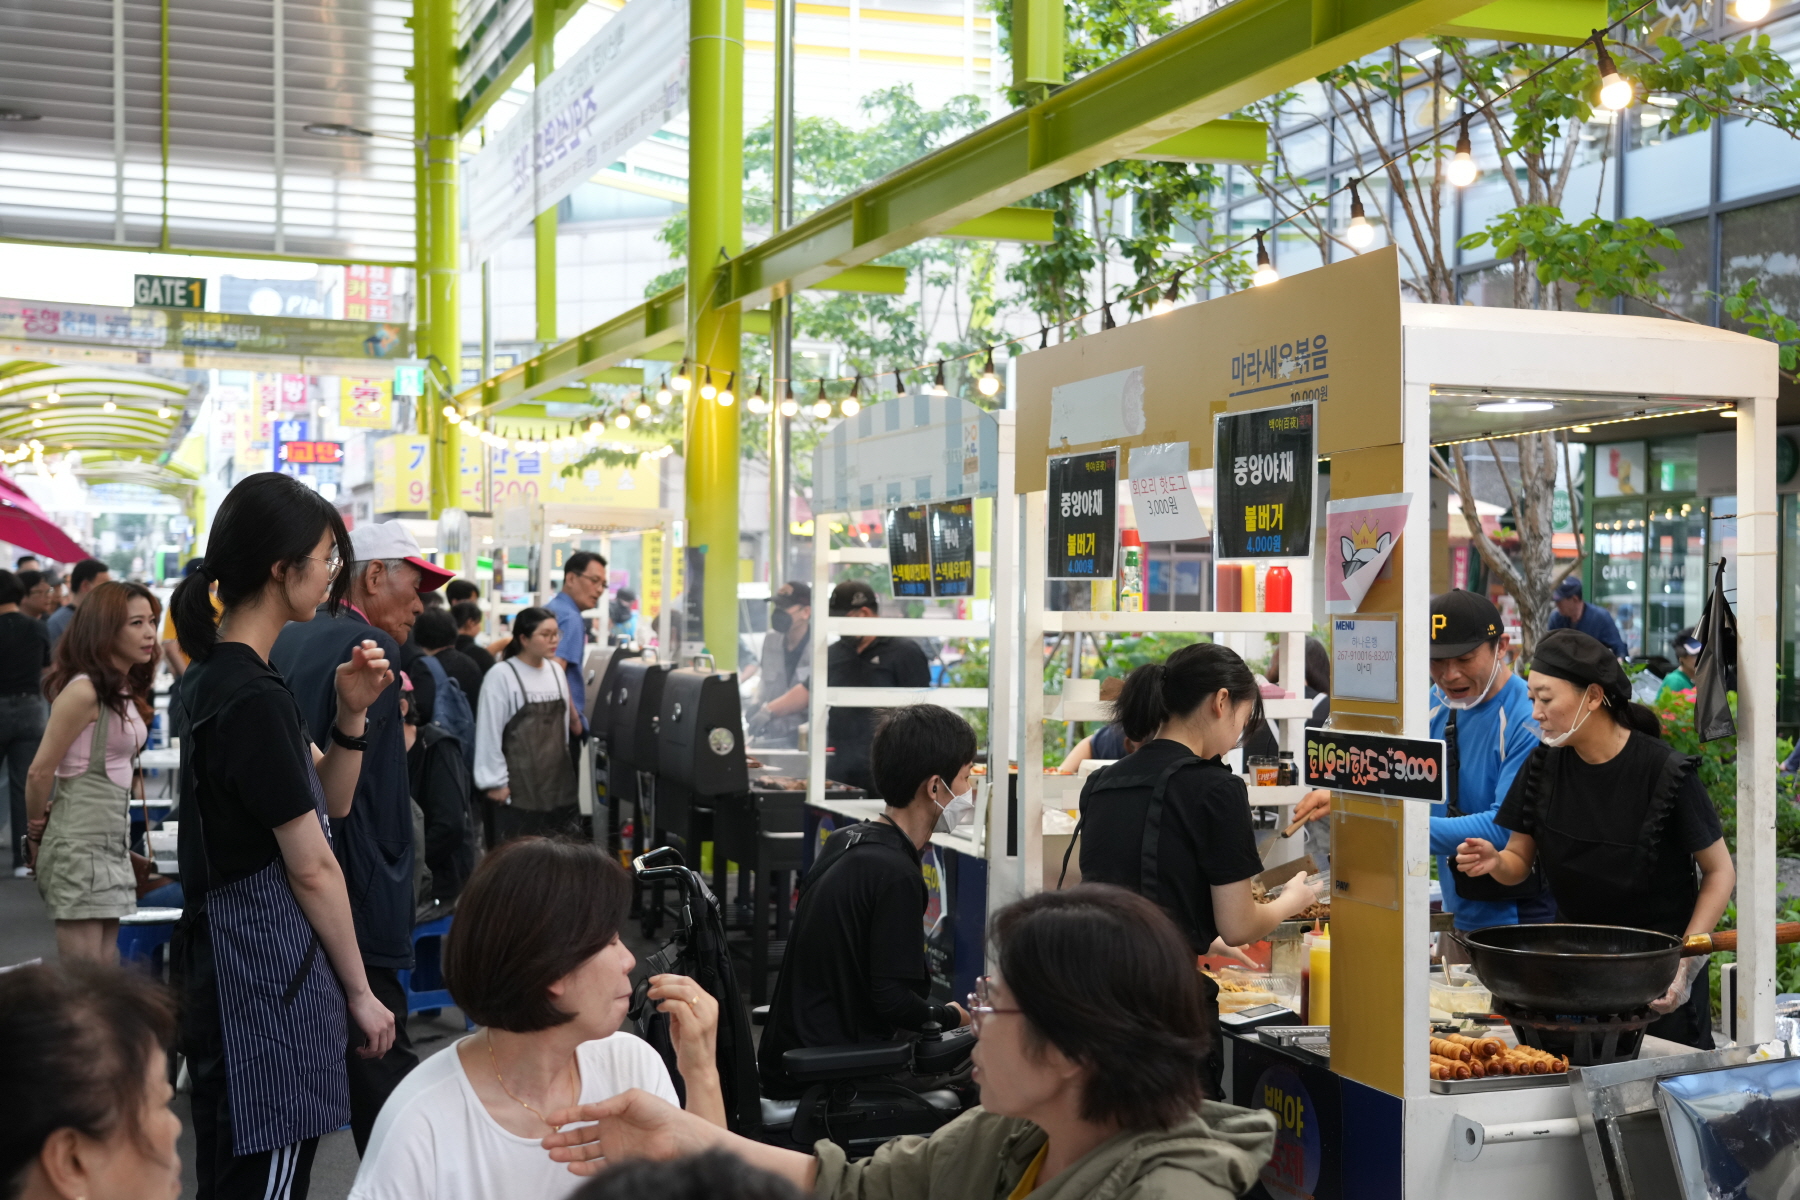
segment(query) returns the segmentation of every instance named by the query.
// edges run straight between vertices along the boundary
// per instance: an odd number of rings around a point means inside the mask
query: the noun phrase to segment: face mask
[[[1568,731],[1558,735],[1541,737],[1541,743],[1552,748],[1564,745],[1581,727],[1594,710],[1588,710],[1582,714]]]
[[[1469,710],[1486,699],[1501,666],[1501,656],[1497,651],[1494,656],[1494,664],[1486,681],[1480,691],[1469,698],[1459,700],[1444,696],[1445,705],[1455,710]]]
[[[969,789],[959,794],[953,794],[948,804],[938,805],[940,814],[936,827],[937,832],[949,833],[956,829],[972,824],[974,805],[972,784]]]
[[[777,608],[770,616],[770,628],[779,633],[786,633],[792,628],[793,618],[791,612],[785,608]]]

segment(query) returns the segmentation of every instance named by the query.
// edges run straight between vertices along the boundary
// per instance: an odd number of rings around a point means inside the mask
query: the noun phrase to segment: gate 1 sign
[[[932,567],[932,594],[941,597],[965,597],[974,595],[974,570],[975,536],[973,502],[970,498],[929,505],[930,546]]]
[[[887,516],[887,538],[892,590],[895,597],[925,597],[931,595],[932,575],[927,508],[923,506],[908,506],[889,509]]]
[[[1117,536],[1117,495],[1119,448],[1111,447],[1103,450],[1048,459],[1048,542],[1047,577],[1054,580],[1112,580],[1114,573],[1114,559]]]
[[[1312,549],[1313,499],[1316,464],[1314,405],[1310,403],[1266,409],[1219,413],[1215,419],[1215,557],[1223,559],[1310,557]]]
[[[1445,743],[1438,739],[1419,739],[1369,732],[1308,728],[1305,732],[1305,782],[1308,786],[1388,798],[1440,803],[1445,799]]]

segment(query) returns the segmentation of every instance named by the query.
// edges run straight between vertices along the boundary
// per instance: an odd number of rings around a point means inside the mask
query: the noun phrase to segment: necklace
[[[512,1092],[505,1082],[498,1067],[489,1030],[485,1032],[484,1039],[486,1043],[493,1071],[502,1090],[507,1096],[542,1122],[555,1131],[558,1127],[549,1122],[538,1110]],[[575,1069],[576,1055],[571,1053],[570,1062],[571,1073],[576,1082],[576,1097],[578,1102],[580,1093],[579,1076]]]

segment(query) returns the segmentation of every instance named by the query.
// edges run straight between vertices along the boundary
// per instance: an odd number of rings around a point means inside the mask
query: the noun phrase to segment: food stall
[[[1704,1066],[1742,1062],[1775,1034],[1774,895],[1776,584],[1775,449],[1776,346],[1708,327],[1650,318],[1401,303],[1397,253],[1390,247],[1269,285],[1176,310],[1024,356],[1019,365],[1015,487],[1025,502],[1024,644],[1055,628],[1281,633],[1285,680],[1301,678],[1292,649],[1316,619],[1309,613],[1058,613],[1043,611],[1045,560],[1066,552],[1048,506],[1059,468],[1109,450],[1118,469],[1132,450],[1186,442],[1190,468],[1211,467],[1219,419],[1291,405],[1314,413],[1317,457],[1329,460],[1330,504],[1314,506],[1313,527],[1349,520],[1343,549],[1329,536],[1323,563],[1336,653],[1328,738],[1428,741],[1428,599],[1444,582],[1445,528],[1432,520],[1430,448],[1532,432],[1732,410],[1736,413],[1738,688],[1738,1049],[1717,1052]],[[1594,1148],[1608,1136],[1607,1073],[1654,1072],[1653,1048],[1626,1064],[1466,1081],[1434,1079],[1431,1067],[1429,789],[1382,795],[1335,791],[1332,821],[1329,1025],[1285,1031],[1227,1030],[1227,1090],[1233,1100],[1278,1112],[1278,1148],[1261,1181],[1274,1197],[1588,1197],[1612,1194],[1621,1166]],[[1028,671],[1019,733],[1021,764],[1041,762],[1041,689]],[[1363,559],[1380,558],[1360,596],[1331,598]],[[1026,829],[1047,799],[1028,770],[1020,796]],[[1345,685],[1352,640],[1374,673]],[[1229,514],[1220,516],[1261,530],[1261,514]]]

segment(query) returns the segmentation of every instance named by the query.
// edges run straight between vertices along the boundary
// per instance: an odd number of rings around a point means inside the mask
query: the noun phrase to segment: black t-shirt
[[[471,635],[458,635],[455,648],[473,662],[482,676],[496,664],[493,656]],[[475,696],[470,696],[471,702],[475,702]]]
[[[230,883],[263,869],[280,855],[274,829],[316,811],[310,776],[315,770],[299,707],[280,676],[246,644],[221,641],[205,661],[192,664],[179,683],[185,741],[182,804],[196,806],[201,821],[182,820],[178,849],[184,893],[193,901],[214,884]],[[190,831],[204,830],[204,852]]]
[[[828,659],[828,682],[831,687],[925,687],[931,684],[930,664],[922,649],[910,638],[876,637],[865,650],[857,651],[858,638],[843,637],[831,646]],[[846,776],[853,776],[867,763],[875,727],[883,710],[833,707],[828,714],[828,740]]]
[[[50,664],[51,642],[47,628],[43,622],[15,611],[0,615],[0,695],[42,695],[42,670]]]
[[[482,680],[482,672],[472,659],[455,648],[446,648],[435,656],[449,677],[457,682],[464,692],[472,712],[476,709]]]
[[[1209,888],[1245,881],[1264,870],[1256,846],[1245,785],[1216,758],[1197,762],[1176,771],[1166,787],[1160,824],[1156,899],[1186,934],[1196,953],[1203,953],[1218,935]],[[1142,868],[1144,831],[1154,778],[1174,762],[1193,753],[1184,744],[1157,738],[1110,766],[1096,771],[1084,787],[1081,799],[1083,822],[1079,861],[1083,881],[1115,884],[1143,894]],[[1124,778],[1150,776],[1142,786],[1117,786]]]
[[[918,1030],[928,1019],[953,1029],[959,1020],[948,1006],[930,1003],[923,920],[928,898],[918,851],[900,830],[885,822],[868,822],[832,833],[803,888],[759,1051],[760,1072],[771,1095],[793,1090],[779,1066],[786,1049],[890,1041],[900,1029]]]
[[[1495,820],[1501,827],[1532,836],[1562,920],[1650,928],[1677,935],[1684,933],[1699,894],[1693,855],[1722,837],[1721,819],[1696,774],[1689,768],[1683,773],[1666,816],[1654,832],[1645,829],[1651,805],[1658,796],[1670,748],[1660,740],[1633,731],[1623,749],[1606,763],[1590,764],[1569,748],[1541,748],[1541,797],[1533,812],[1527,813],[1526,792],[1533,774],[1530,760],[1519,772]]]

